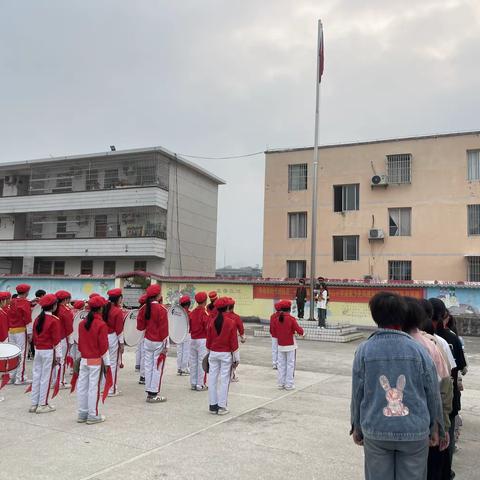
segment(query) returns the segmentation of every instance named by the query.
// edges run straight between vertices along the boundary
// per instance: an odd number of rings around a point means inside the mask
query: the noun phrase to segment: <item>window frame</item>
[[[104,260],[103,263],[103,275],[115,275],[116,273],[116,261],[114,260]],[[106,265],[107,263],[109,264],[113,264],[113,269],[106,269]],[[108,270],[114,270],[112,271],[106,271]]]
[[[287,278],[306,278],[307,268],[307,264],[306,260],[286,260],[287,266]],[[290,276],[290,268],[294,263],[295,265],[295,269],[298,274],[299,268],[298,268],[301,264],[301,270],[303,270],[303,275],[301,276],[295,275],[297,276]]]
[[[360,192],[360,183],[352,183],[350,184],[345,184],[333,185],[333,211],[336,213],[343,213],[353,211],[358,211],[360,202],[359,196]],[[354,198],[355,208],[346,208],[348,205],[348,187],[354,187]],[[336,208],[338,203],[342,203],[340,209]],[[338,196],[337,191],[339,194]]]
[[[308,163],[298,163],[294,164],[288,164],[288,176],[287,180],[288,192],[304,191],[308,191]],[[294,169],[304,169],[299,174],[297,171],[298,178],[296,184],[294,186],[293,178]],[[302,185],[300,185],[300,181],[302,181]],[[301,188],[303,185],[304,182],[304,188]],[[300,187],[298,188],[294,188],[296,186]]]
[[[411,281],[413,277],[412,274],[412,260],[388,260],[388,281]],[[400,268],[408,266],[409,268],[409,278],[393,278],[392,271],[394,267],[393,263],[398,265],[396,266]],[[404,271],[400,271],[399,277],[405,277],[407,276]]]
[[[306,239],[308,235],[308,212],[288,212],[287,216],[288,218],[287,223],[288,221],[288,239]],[[294,236],[292,234],[292,219],[296,218],[296,225],[295,225],[297,233],[302,233],[300,232],[301,216],[304,216],[304,229],[304,235],[300,235]]]
[[[134,260],[134,270],[132,271],[141,271],[146,272],[147,270],[147,261],[143,260]],[[145,264],[145,267],[143,268],[137,268],[137,264],[141,264],[139,263]]]
[[[480,181],[480,149],[473,149],[471,150],[467,150],[467,180],[472,182],[476,181]],[[471,165],[471,160],[475,161],[477,165]],[[472,174],[475,170],[476,176],[474,179]],[[473,157],[476,153],[476,158]],[[471,157],[472,154],[472,158]]]
[[[467,257],[467,281],[470,282],[480,282],[480,256],[470,256],[472,257]],[[472,274],[472,269],[476,269],[473,275]],[[472,266],[472,264],[475,259],[476,264]]]
[[[54,259],[52,269],[53,267],[53,275],[65,275],[65,263],[67,263],[63,260],[55,260]],[[62,266],[61,267],[61,268],[58,267]]]
[[[408,237],[412,236],[412,207],[394,207],[392,208],[388,208],[388,227],[389,237]],[[396,226],[398,234],[392,234],[391,216],[391,211],[398,211],[398,225]],[[408,234],[404,233],[401,233],[404,225],[402,221],[402,211],[409,211],[409,217]]]
[[[480,204],[468,204],[467,207],[467,235],[470,236],[479,236],[480,234]],[[477,215],[476,228],[476,233],[472,233],[471,231],[473,226],[471,220],[475,213],[476,217]],[[475,206],[475,208],[476,212],[471,212]]]
[[[80,275],[93,275],[94,262],[91,260],[85,259],[87,260],[81,260],[80,269]],[[85,273],[84,270],[86,270],[85,265],[86,264],[91,264],[90,273]]]
[[[386,155],[386,166],[388,182],[390,184],[402,185],[405,184],[411,184],[412,176],[412,154],[408,153],[404,153],[400,154],[392,154]],[[408,162],[408,169],[403,164],[402,166],[402,162]],[[395,173],[393,170],[393,162],[396,162],[395,167]]]
[[[359,250],[360,246],[359,235],[333,235],[332,238],[332,254],[333,262],[351,262],[360,260],[360,254]],[[354,239],[355,245],[355,258],[348,258],[348,250],[349,248],[348,241]],[[343,242],[341,246],[342,252],[341,259],[336,257],[336,252],[339,246],[339,245],[335,243],[339,241]]]

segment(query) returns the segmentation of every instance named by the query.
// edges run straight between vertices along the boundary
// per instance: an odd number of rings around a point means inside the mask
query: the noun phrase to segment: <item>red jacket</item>
[[[235,352],[238,348],[238,344],[237,327],[234,319],[224,312],[223,317],[223,323],[220,335],[217,334],[215,327],[215,320],[212,320],[209,324],[207,330],[207,337],[206,346],[208,350],[219,352]]]
[[[9,329],[18,328],[25,328],[31,321],[31,307],[30,303],[27,299],[22,297],[19,297],[12,300],[8,311]]]
[[[209,315],[206,311],[205,307],[198,306],[191,311],[189,315],[190,331],[192,339],[205,339],[207,336],[207,327],[209,323],[210,319]]]
[[[122,309],[116,305],[112,304],[109,311],[107,319],[108,333],[115,333],[120,336],[124,329],[124,319],[125,315]]]
[[[286,312],[280,312],[278,315],[276,323],[276,330],[278,341],[278,346],[287,346],[294,345],[294,334],[297,333],[300,335],[304,335],[304,330],[299,326],[295,318]],[[282,313],[283,313],[283,323],[280,318],[280,317]]]
[[[146,305],[140,309],[137,318],[137,330],[141,331],[145,331],[145,338],[154,342],[162,342],[166,340],[169,334],[168,325],[168,317],[166,308],[157,302],[151,302],[151,312],[150,319],[145,319]]]
[[[0,343],[6,341],[8,338],[8,318],[7,313],[2,307],[0,310]]]
[[[277,332],[278,318],[279,312],[276,312],[272,314],[270,318],[270,334],[273,338],[277,338],[278,334]]]
[[[79,331],[78,348],[81,354],[81,357],[85,359],[97,359],[102,357],[108,350],[108,328],[101,315],[95,312],[94,318],[89,330],[85,328],[87,318],[81,321],[79,325]]]
[[[53,349],[60,343],[61,339],[60,328],[60,324],[59,320],[56,316],[46,313],[44,322],[42,330],[40,334],[37,333],[36,329],[39,319],[38,317],[35,319],[33,329],[33,340],[35,349],[40,350],[49,350]]]
[[[64,339],[70,336],[73,332],[73,314],[70,308],[63,304],[58,306],[56,314],[59,320],[60,327],[60,331],[61,339]]]
[[[229,314],[229,316],[233,318],[235,322],[237,330],[239,335],[243,337],[245,332],[244,331],[244,327],[243,322],[240,316],[234,312],[232,311],[227,313]]]

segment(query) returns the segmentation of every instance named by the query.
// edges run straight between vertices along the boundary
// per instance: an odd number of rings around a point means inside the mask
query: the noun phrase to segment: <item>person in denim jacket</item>
[[[439,387],[435,365],[424,348],[401,330],[408,311],[407,304],[403,298],[391,292],[380,292],[371,299],[369,306],[373,319],[379,328],[367,341],[361,344],[355,354],[352,377],[351,422],[354,442],[364,447],[366,480],[422,480],[426,478],[429,445],[437,445],[440,437],[445,436]]]

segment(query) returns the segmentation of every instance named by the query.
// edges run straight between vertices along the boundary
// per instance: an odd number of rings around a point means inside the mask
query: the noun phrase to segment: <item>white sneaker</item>
[[[283,385],[277,385],[277,388],[281,390],[285,388],[285,386]]]
[[[285,390],[292,391],[290,390],[295,390],[295,386],[293,385],[291,386],[285,386]]]
[[[277,365],[274,365],[272,366],[273,370],[277,370],[278,369]]]
[[[37,405],[33,405],[29,408],[28,412],[31,413],[36,413],[38,407]]]
[[[36,414],[40,414],[53,412],[57,410],[56,409],[55,406],[51,405],[45,405],[41,406],[38,406],[36,410]]]
[[[205,385],[200,385],[202,386],[197,386],[194,388],[198,391],[204,391],[208,390],[208,387]]]
[[[117,391],[112,393],[108,393],[108,397],[110,398],[111,397],[117,397],[122,395],[122,392],[118,390]]]
[[[219,415],[225,415],[229,413],[229,410],[227,408],[223,407],[219,407],[217,413]]]
[[[59,388],[60,390],[71,389],[71,385],[69,384],[60,384]]]
[[[95,417],[88,417],[86,421],[86,423],[90,425],[104,422],[106,419],[107,418],[103,415],[99,415]]]

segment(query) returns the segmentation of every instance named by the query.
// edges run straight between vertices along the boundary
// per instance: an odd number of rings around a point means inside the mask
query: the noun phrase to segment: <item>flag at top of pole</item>
[[[321,20],[319,20],[319,30],[318,35],[319,39],[318,52],[318,65],[319,69],[318,76],[318,81],[320,84],[324,70],[324,45],[323,30],[323,26]]]

